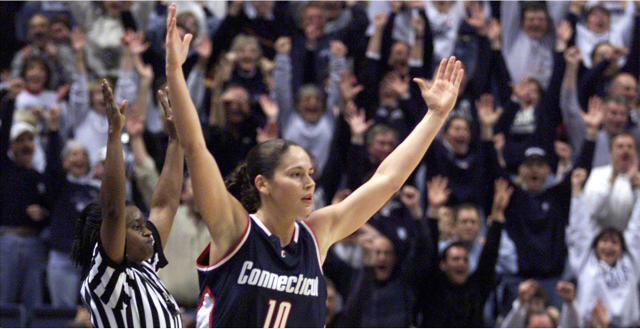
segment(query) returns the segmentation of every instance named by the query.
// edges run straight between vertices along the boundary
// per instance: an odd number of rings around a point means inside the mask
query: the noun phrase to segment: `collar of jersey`
[[[266,226],[256,214],[250,214],[250,216],[255,222],[263,231],[269,238],[273,235],[270,231]],[[292,243],[298,243],[299,235],[299,227],[297,221],[295,221],[294,224],[294,231],[293,236]]]

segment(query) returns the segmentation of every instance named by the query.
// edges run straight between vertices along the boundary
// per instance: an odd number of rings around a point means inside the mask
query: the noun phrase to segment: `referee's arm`
[[[126,183],[122,150],[121,135],[124,124],[124,113],[127,108],[125,100],[119,108],[114,99],[112,89],[104,79],[102,85],[104,98],[107,105],[107,116],[109,125],[106,157],[104,166],[105,171],[101,186],[100,201],[102,208],[102,222],[100,232],[100,239],[107,255],[112,261],[119,264],[124,260],[126,236],[126,214],[125,210],[126,194]]]

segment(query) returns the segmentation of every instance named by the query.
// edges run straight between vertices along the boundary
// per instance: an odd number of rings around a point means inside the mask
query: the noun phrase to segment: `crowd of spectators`
[[[177,26],[181,34],[191,33],[195,37],[184,67],[189,91],[199,114],[208,150],[213,154],[224,177],[233,171],[253,145],[279,137],[294,141],[309,150],[315,165],[315,208],[341,200],[360,187],[428,110],[412,77],[430,77],[441,59],[454,55],[464,63],[465,75],[455,109],[410,180],[362,229],[330,248],[324,267],[327,290],[327,327],[640,327],[640,88],[640,1],[491,2],[487,1],[336,1],[280,2],[260,1],[178,2]],[[148,212],[168,141],[157,91],[165,88],[164,37],[168,2],[93,2],[0,2],[4,44],[0,53],[0,305],[21,304],[29,311],[45,303],[61,309],[79,309],[75,326],[87,325],[86,313],[79,305],[80,283],[86,269],[77,268],[70,258],[73,238],[84,233],[73,225],[85,206],[98,198],[107,138],[106,106],[98,82],[103,77],[114,82],[116,102],[130,101],[123,141],[126,145],[127,200]],[[191,182],[186,171],[181,203],[164,252],[170,264],[158,274],[182,308],[185,325],[193,324],[199,291],[194,261],[210,240],[193,199]]]

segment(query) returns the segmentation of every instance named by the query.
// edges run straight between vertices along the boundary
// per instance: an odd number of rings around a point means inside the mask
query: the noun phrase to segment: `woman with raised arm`
[[[250,151],[244,164],[237,168],[225,184],[215,160],[206,149],[196,110],[189,96],[181,67],[185,60],[192,36],[188,34],[181,40],[176,28],[175,5],[170,5],[167,21],[166,67],[171,103],[175,111],[176,126],[191,175],[196,202],[209,229],[212,240],[198,260],[201,300],[197,316],[198,326],[243,327],[323,327],[325,319],[324,313],[326,292],[321,267],[330,246],[357,230],[400,188],[421,159],[455,103],[463,72],[460,62],[453,57],[442,61],[430,88],[422,78],[414,80],[420,87],[429,111],[408,137],[381,164],[371,179],[341,202],[312,212],[313,195],[315,184],[311,177],[314,171],[312,162],[307,152],[296,144],[282,140],[274,140],[260,144]]]
[[[120,136],[125,122],[126,100],[119,106],[115,103],[112,91],[105,79],[102,84],[109,125],[105,173],[100,192],[100,203],[92,203],[83,210],[75,228],[72,258],[87,271],[81,290],[82,300],[91,313],[91,322],[94,327],[160,327],[167,328],[182,327],[178,305],[157,276],[157,270],[165,266],[167,262],[162,251],[167,241],[179,202],[183,175],[183,155],[172,123],[171,110],[165,100],[163,104],[167,121],[169,140],[164,166],[151,201],[151,208],[148,222],[136,206],[126,204],[124,162]]]

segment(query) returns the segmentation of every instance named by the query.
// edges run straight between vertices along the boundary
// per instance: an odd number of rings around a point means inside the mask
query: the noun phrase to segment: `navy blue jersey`
[[[319,251],[314,234],[308,225],[302,221],[296,221],[292,242],[284,248],[281,247],[279,238],[271,233],[257,217],[251,215],[248,219],[249,223],[238,244],[225,256],[213,264],[209,264],[209,245],[197,259],[201,292],[197,315],[197,327],[323,327],[325,320],[325,310],[326,288],[321,267]]]

